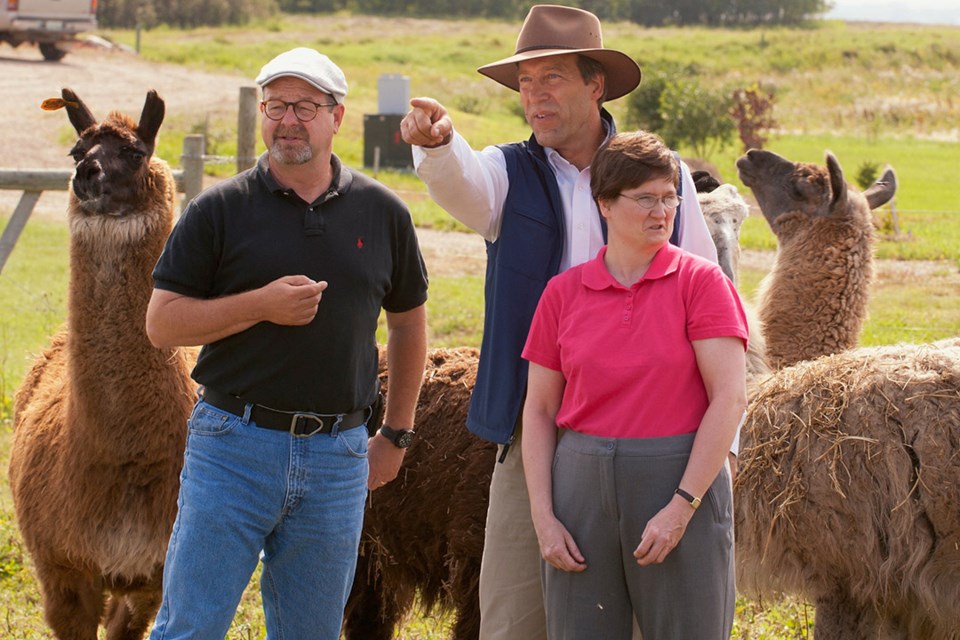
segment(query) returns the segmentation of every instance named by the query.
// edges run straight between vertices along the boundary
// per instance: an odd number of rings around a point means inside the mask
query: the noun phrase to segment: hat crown
[[[599,20],[594,14],[578,8],[550,5],[535,5],[530,10],[521,28],[516,45],[516,53],[540,49],[603,49],[601,28]]]
[[[305,81],[320,90],[331,95],[337,103],[342,103],[347,91],[347,83],[343,71],[325,55],[307,47],[299,47],[280,54],[264,65],[255,81],[262,87],[281,77],[294,77]]]
[[[553,5],[534,5],[529,11],[518,36],[516,52],[511,56],[478,68],[478,72],[515,91],[519,91],[518,65],[524,61],[557,55],[578,54],[598,62],[603,68],[606,78],[606,100],[613,100],[629,93],[641,82],[641,72],[638,64],[627,54],[603,46],[599,19],[593,13],[577,8]]]

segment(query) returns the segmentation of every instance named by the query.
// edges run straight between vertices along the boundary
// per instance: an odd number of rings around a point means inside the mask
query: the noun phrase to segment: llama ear
[[[880,178],[863,193],[867,200],[871,210],[883,205],[892,199],[897,189],[897,179],[894,170],[888,165]]]
[[[847,186],[839,163],[833,154],[829,150],[826,154],[826,160],[831,186],[832,196],[829,209],[833,210],[840,206],[845,206],[847,198]]]
[[[74,127],[78,135],[82,135],[83,131],[96,124],[96,120],[92,113],[82,100],[69,88],[62,88],[61,95],[71,123]]]
[[[165,112],[165,103],[155,90],[150,90],[147,94],[137,129],[137,133],[141,140],[147,144],[153,146],[158,132],[164,118]]]

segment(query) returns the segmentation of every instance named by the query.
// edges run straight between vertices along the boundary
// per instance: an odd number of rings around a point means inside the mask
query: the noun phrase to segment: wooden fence
[[[239,98],[237,140],[237,156],[229,158],[205,155],[205,139],[201,134],[184,136],[181,169],[173,170],[178,193],[184,193],[183,206],[203,189],[204,164],[236,160],[238,173],[255,164],[257,98],[256,87],[241,87]],[[43,191],[66,191],[73,174],[73,170],[28,169],[14,170],[0,169],[0,189],[22,191],[22,195],[0,238],[0,273],[17,242]]]

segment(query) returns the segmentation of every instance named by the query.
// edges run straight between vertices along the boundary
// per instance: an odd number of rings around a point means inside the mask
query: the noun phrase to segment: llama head
[[[895,173],[888,167],[880,178],[868,189],[861,194],[849,187],[844,179],[842,170],[835,156],[828,151],[826,155],[826,168],[810,163],[794,162],[768,151],[751,149],[736,162],[740,178],[752,190],[771,229],[781,240],[785,221],[803,218],[810,220],[823,219],[844,220],[867,216],[870,210],[880,206],[892,198],[897,186]]]
[[[717,250],[719,264],[727,276],[736,284],[740,252],[740,231],[742,223],[749,213],[749,207],[733,184],[724,184],[716,187],[711,191],[698,193],[698,200],[707,226]]]
[[[150,166],[157,135],[165,113],[164,102],[153,89],[147,93],[139,123],[135,123],[130,117],[118,112],[112,112],[99,124],[85,104],[71,89],[63,88],[62,99],[45,101],[44,108],[49,109],[65,107],[70,121],[80,138],[69,152],[77,165],[71,184],[75,205],[74,210],[78,215],[124,217],[146,209],[145,199],[152,198]]]

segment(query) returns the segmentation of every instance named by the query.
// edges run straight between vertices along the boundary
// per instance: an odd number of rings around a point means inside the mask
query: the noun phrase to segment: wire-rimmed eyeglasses
[[[645,194],[638,196],[631,196],[621,193],[617,195],[633,201],[642,209],[646,211],[652,211],[658,204],[662,204],[667,209],[673,209],[677,207],[683,199],[680,195],[672,194],[660,197],[650,194]]]
[[[299,121],[304,122],[314,120],[320,107],[331,107],[336,106],[337,102],[327,103],[318,103],[308,100],[302,100],[294,102],[288,102],[278,99],[264,100],[260,103],[264,114],[268,118],[275,121],[281,121],[289,108],[293,106],[293,111],[295,116]]]

